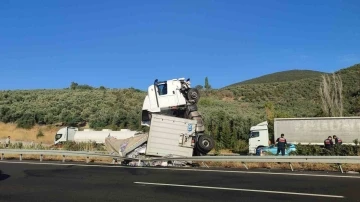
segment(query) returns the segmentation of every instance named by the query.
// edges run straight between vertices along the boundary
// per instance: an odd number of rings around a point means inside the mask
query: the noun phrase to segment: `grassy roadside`
[[[335,172],[339,172],[339,168],[338,165],[334,164],[312,163],[292,163],[292,166],[295,171],[316,171]],[[287,163],[246,163],[246,166],[250,169],[248,170],[262,168],[271,170],[276,169],[285,170],[289,170],[291,169],[289,164]],[[239,162],[205,162],[207,166],[214,168],[244,168],[243,164]],[[344,172],[348,172],[351,171],[356,172],[360,172],[360,164],[342,164],[342,168]]]
[[[16,124],[8,123],[7,124],[0,122],[0,138],[2,142],[9,136],[11,137],[11,141],[15,142],[19,141],[24,142],[30,142],[48,144],[53,144],[54,142],[54,138],[56,133],[60,128],[61,127],[50,126],[52,125],[44,126],[37,125],[30,129],[26,129],[18,128]]]

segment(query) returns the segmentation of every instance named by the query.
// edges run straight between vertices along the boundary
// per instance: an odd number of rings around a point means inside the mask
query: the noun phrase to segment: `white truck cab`
[[[167,112],[171,113],[171,109],[174,109],[180,106],[184,106],[187,104],[186,99],[181,92],[182,86],[185,81],[190,87],[190,82],[185,80],[183,77],[178,79],[173,79],[165,81],[161,81],[155,80],[154,84],[148,87],[148,94],[145,98],[142,109],[142,126],[150,126],[151,117],[149,116],[149,112],[153,113],[157,113],[166,114]]]
[[[75,133],[78,131],[78,128],[74,127],[66,127],[62,128],[56,133],[54,143],[55,145],[60,143],[69,141],[74,140]]]
[[[267,121],[260,123],[255,126],[253,126],[250,128],[249,141],[249,154],[256,154],[256,149],[259,147],[264,147],[269,146],[269,140],[268,125]]]

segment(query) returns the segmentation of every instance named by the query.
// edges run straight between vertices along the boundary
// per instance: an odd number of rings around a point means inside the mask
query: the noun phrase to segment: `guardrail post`
[[[248,170],[248,167],[245,162],[242,162],[243,166],[247,169],[245,170]]]
[[[63,162],[64,164],[65,160],[65,155],[63,155],[62,163]]]
[[[291,163],[289,163],[291,170],[294,171],[293,167]]]
[[[208,168],[210,167],[204,162],[201,163]]]
[[[340,163],[338,165],[341,172],[342,173],[344,173],[342,167]]]
[[[1,156],[1,160],[5,159],[4,158],[4,153],[2,153]]]
[[[40,157],[40,162],[44,161],[43,160],[43,154],[41,154]]]
[[[20,161],[22,161],[22,154],[20,154]]]

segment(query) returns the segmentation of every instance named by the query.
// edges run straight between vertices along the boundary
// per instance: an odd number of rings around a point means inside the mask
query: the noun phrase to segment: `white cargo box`
[[[146,151],[146,155],[153,156],[166,156],[168,155],[177,156],[192,157],[193,153],[194,144],[193,139],[195,136],[195,132],[197,121],[193,120],[175,117],[156,114],[152,114],[151,125],[150,129],[149,134]]]

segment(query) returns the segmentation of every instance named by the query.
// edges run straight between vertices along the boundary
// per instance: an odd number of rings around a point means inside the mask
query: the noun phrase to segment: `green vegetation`
[[[212,89],[209,79],[205,78],[204,89],[201,85],[197,86],[201,93],[201,97],[198,107],[204,117],[207,134],[211,134],[216,139],[216,150],[225,149],[230,149],[236,152],[244,152],[246,148],[246,142],[249,130],[251,126],[266,120],[271,124],[276,117],[304,117],[325,116],[320,95],[320,86],[322,79],[320,72],[306,71],[289,71],[287,75],[279,72],[280,77],[263,77],[268,79],[242,83],[234,85],[218,90]],[[140,126],[141,107],[147,93],[133,88],[125,89],[108,89],[104,87],[96,88],[86,85],[79,85],[73,81],[69,88],[57,90],[32,90],[0,91],[0,121],[7,123],[13,122],[22,128],[30,128],[37,124],[51,124],[83,127],[87,124],[94,129],[109,128],[115,130],[123,128],[128,128],[134,130],[147,130]],[[343,116],[360,115],[360,64],[335,72],[341,76],[343,84]],[[269,129],[272,131],[272,124]]]
[[[106,149],[101,145],[94,142],[87,143],[83,142],[85,143],[68,142],[65,142],[63,146],[64,151],[65,150],[74,151],[106,151]]]
[[[334,147],[330,150],[314,145],[297,145],[297,149],[295,152],[291,152],[290,155],[303,155],[322,156],[358,156],[360,153],[360,147],[357,145],[334,145]]]
[[[28,145],[24,145],[24,144],[20,142],[15,142],[17,143],[10,143],[6,148],[4,144],[0,144],[0,149],[6,149],[4,148],[11,149],[25,149],[40,150],[49,149],[49,148],[42,145],[43,144],[38,144],[36,143]]]
[[[44,135],[42,131],[40,129],[39,132],[38,132],[36,137],[38,138],[43,137],[44,137]]]
[[[58,90],[6,91],[0,92],[0,121],[7,123],[12,122],[16,122],[20,128],[30,128],[36,124],[57,124],[61,121],[64,125],[75,126],[83,126],[87,123],[93,128],[111,127],[113,129],[124,128],[139,129],[139,119],[143,100],[145,93],[134,89],[107,90],[93,89],[72,89]]]
[[[308,78],[320,77],[319,76],[326,73],[323,72],[308,70],[291,70],[287,71],[277,72],[252,79],[244,81],[230,85],[231,86],[233,86],[245,84],[256,84],[267,83],[282,82],[300,80]]]

